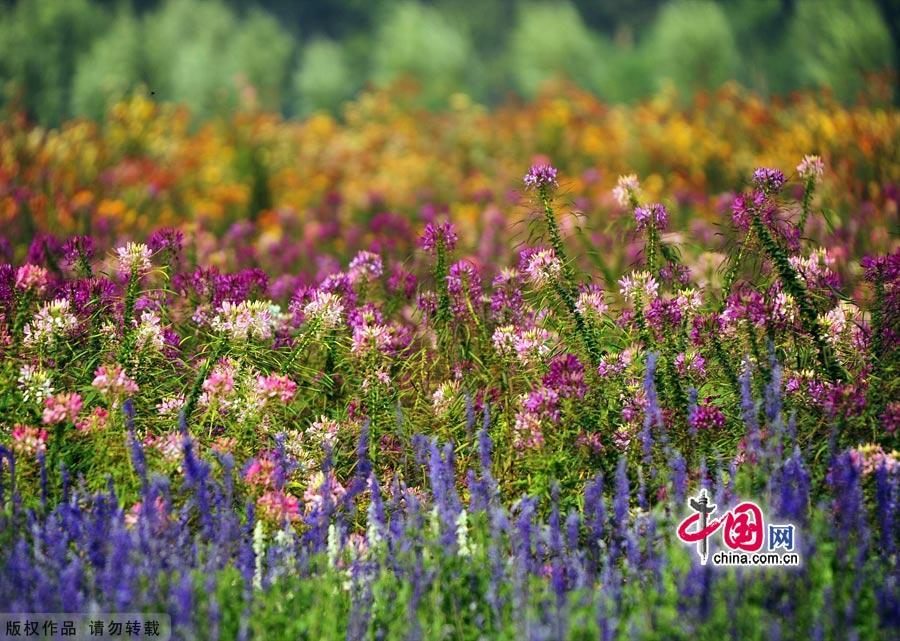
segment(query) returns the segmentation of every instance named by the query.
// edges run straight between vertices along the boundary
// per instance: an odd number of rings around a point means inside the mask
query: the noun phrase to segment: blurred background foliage
[[[524,2],[515,0],[339,0],[319,1],[267,0],[0,0],[0,82],[4,106],[24,111],[35,121],[52,125],[72,115],[101,118],[110,104],[142,86],[157,99],[186,103],[200,119],[243,106],[279,111],[288,116],[305,115],[319,109],[338,111],[342,103],[368,85],[380,86],[411,78],[418,84],[421,104],[441,109],[459,92],[488,105],[516,96],[533,98],[549,80],[565,78],[609,101],[628,103],[671,85],[685,96],[732,79],[765,95],[778,95],[802,88],[828,86],[840,100],[852,101],[863,92],[888,100],[898,98],[896,75],[900,17],[900,0],[581,0]]]

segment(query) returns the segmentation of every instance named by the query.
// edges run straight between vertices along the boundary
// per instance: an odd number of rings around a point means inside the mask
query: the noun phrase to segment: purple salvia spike
[[[741,391],[741,404],[742,416],[747,429],[747,448],[752,460],[756,459],[760,453],[760,428],[757,413],[757,405],[753,398],[751,387],[751,367],[749,359],[745,359],[744,363],[744,367],[739,379]]]
[[[695,421],[695,417],[698,410],[698,391],[694,386],[690,386],[688,390],[688,419],[689,433],[692,435],[696,435],[698,430],[697,425]]]
[[[474,427],[476,420],[476,416],[472,394],[467,389],[464,394],[466,421],[466,434],[470,437],[473,433]]]
[[[876,483],[876,499],[877,513],[881,534],[881,543],[880,547],[885,558],[890,558],[897,549],[900,541],[900,511],[898,503],[900,500],[900,474],[895,470],[890,470],[887,464],[883,462],[875,471]]]

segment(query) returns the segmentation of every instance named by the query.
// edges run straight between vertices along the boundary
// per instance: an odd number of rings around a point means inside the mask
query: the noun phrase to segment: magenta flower
[[[667,209],[661,204],[657,203],[649,205],[637,207],[634,212],[638,230],[642,230],[651,225],[657,229],[663,230],[667,227],[669,218]]]
[[[881,417],[881,423],[884,431],[891,435],[894,435],[898,433],[898,427],[900,427],[900,401],[894,401],[888,404]]]
[[[74,236],[65,242],[63,249],[64,259],[70,265],[74,265],[81,260],[90,260],[94,257],[95,249],[94,240],[88,236]]]
[[[765,168],[758,168],[754,171],[752,180],[755,186],[768,194],[774,194],[779,192],[785,184],[786,180],[783,172],[777,169]]]
[[[558,186],[557,179],[557,169],[548,164],[537,164],[532,166],[523,179],[526,188],[554,188]]]
[[[477,312],[482,303],[482,287],[480,275],[476,266],[465,259],[452,264],[446,279],[448,292],[451,298],[451,305],[454,315],[458,317],[468,317],[471,308]]]
[[[692,413],[689,419],[691,428],[697,431],[719,429],[725,426],[725,419],[724,412],[711,402],[711,398],[707,398],[705,402],[699,404]]]
[[[455,248],[458,238],[457,234],[453,225],[448,222],[436,224],[432,223],[427,224],[420,241],[421,247],[428,252],[433,254],[436,253],[438,245],[442,245],[445,251],[451,251]]]
[[[584,367],[575,354],[563,354],[556,357],[551,361],[548,372],[543,379],[543,385],[564,397],[582,398],[588,390],[584,378]]]
[[[563,267],[562,263],[557,257],[553,249],[539,249],[530,254],[524,271],[529,281],[539,287],[543,287],[555,281],[561,276]]]
[[[605,450],[602,442],[602,438],[599,432],[581,432],[576,438],[576,445],[587,450],[594,455],[601,455]]]
[[[349,265],[349,276],[352,283],[362,282],[367,282],[379,278],[383,273],[383,262],[381,257],[373,252],[365,251],[359,251]]]

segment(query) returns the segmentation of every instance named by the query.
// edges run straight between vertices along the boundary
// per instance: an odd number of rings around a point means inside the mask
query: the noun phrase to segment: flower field
[[[140,94],[114,107],[104,122],[72,121],[48,131],[11,118],[0,130],[0,612],[167,612],[175,639],[895,639],[900,633],[900,390],[897,375],[900,332],[900,113],[868,105],[842,106],[823,94],[798,94],[775,104],[727,85],[686,104],[666,93],[634,106],[611,107],[573,88],[488,111],[457,95],[449,112],[421,112],[400,88],[362,95],[339,120],[320,114],[298,123],[253,111],[204,123]],[[729,548],[755,551],[747,531],[729,529],[748,500],[773,524],[790,524],[797,565],[753,568],[707,559],[684,529],[697,496],[709,497]]]

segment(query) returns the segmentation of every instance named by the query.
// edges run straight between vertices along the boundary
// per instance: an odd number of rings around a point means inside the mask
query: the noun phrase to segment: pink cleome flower
[[[161,496],[157,496],[153,502],[153,508],[149,515],[155,522],[155,529],[163,529],[168,523],[168,515],[165,502]],[[131,507],[125,515],[124,520],[127,527],[131,528],[137,525],[143,512],[145,511],[142,501],[138,501]]]
[[[325,503],[327,497],[329,503],[333,506],[346,495],[346,490],[337,479],[333,470],[330,470],[327,475],[320,471],[312,475],[309,480],[303,497],[306,504],[307,513],[310,513],[322,508]]]
[[[258,393],[263,400],[268,401],[277,399],[284,403],[289,403],[293,398],[297,389],[297,384],[288,377],[283,375],[274,374],[266,376],[258,376],[256,388]]]
[[[95,377],[91,385],[98,389],[103,394],[107,396],[125,396],[134,394],[138,392],[139,388],[136,382],[127,375],[123,367],[118,364],[101,365],[95,372]]]
[[[269,488],[274,486],[274,478],[276,463],[272,452],[263,452],[257,457],[253,458],[247,466],[244,472],[244,480],[249,486]]]
[[[82,432],[91,432],[104,429],[108,426],[109,412],[105,409],[101,407],[97,407],[86,417],[80,419],[75,422],[76,429]]]
[[[44,292],[49,280],[47,269],[33,264],[25,264],[18,268],[16,272],[15,283],[16,288],[23,291],[32,291],[39,295]]]
[[[281,521],[287,520],[293,522],[299,520],[301,516],[299,500],[293,496],[281,491],[270,490],[264,493],[257,501],[257,507],[261,516],[270,520]]]
[[[21,455],[35,455],[46,450],[46,445],[48,438],[48,433],[45,429],[41,429],[20,424],[16,424],[13,428],[12,433],[12,447],[14,451]]]
[[[82,397],[76,393],[61,393],[45,399],[45,407],[42,417],[43,423],[49,425],[53,425],[67,421],[74,423],[83,405]]]

